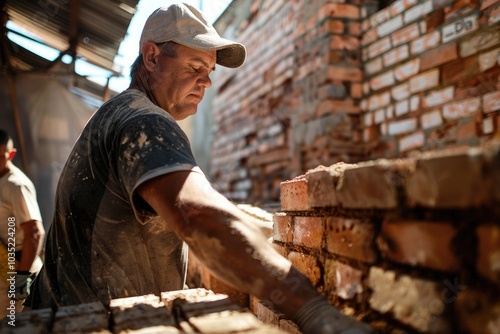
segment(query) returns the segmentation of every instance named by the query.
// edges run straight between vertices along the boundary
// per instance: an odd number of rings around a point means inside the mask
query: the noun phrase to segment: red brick
[[[388,134],[391,135],[397,135],[399,134],[411,132],[416,130],[417,128],[417,119],[415,118],[408,118],[410,119],[406,119],[390,122],[388,126]]]
[[[499,48],[483,53],[479,55],[479,67],[481,72],[483,72],[493,67],[498,64],[500,65],[500,48]]]
[[[450,222],[435,222],[389,219],[383,222],[381,232],[378,238],[379,249],[384,257],[393,261],[409,265],[422,267],[444,271],[458,271],[460,268],[460,262],[453,252],[452,245],[457,232]]]
[[[498,319],[500,319],[500,302],[497,298],[478,289],[471,288],[467,287],[460,290],[456,298],[455,306],[459,327],[463,332],[472,333],[490,334],[497,333],[500,328],[500,324]],[[453,302],[455,300],[450,298]]]
[[[295,245],[307,247],[312,248],[316,248],[320,249],[322,244],[322,240],[324,229],[323,221],[321,217],[304,217],[297,216],[294,217],[293,234],[293,242]]]
[[[401,15],[392,18],[385,22],[378,25],[377,28],[377,33],[379,37],[383,37],[399,29],[403,26],[403,20]]]
[[[327,258],[325,265],[325,278],[324,278],[326,290],[343,299],[352,299],[363,292],[363,284],[362,280],[363,276],[363,272],[346,264],[333,260]]]
[[[391,47],[391,42],[390,37],[386,37],[368,46],[367,50],[368,54],[368,58],[371,59],[385,52],[390,50],[392,46]]]
[[[371,61],[365,63],[364,66],[366,74],[371,75],[382,70],[383,66],[381,57],[377,57]]]
[[[412,55],[420,54],[421,53],[425,51],[435,47],[439,45],[441,41],[441,37],[440,32],[437,30],[429,33],[415,40],[411,43],[411,51]]]
[[[308,183],[308,202],[310,207],[331,207],[336,206],[339,204],[336,191],[336,188],[338,181],[343,174],[344,170],[349,168],[353,168],[357,165],[339,163],[329,167],[319,166],[316,168],[308,171],[305,176]]]
[[[454,96],[454,89],[453,85],[445,88],[427,93],[423,98],[422,105],[422,107],[426,108],[433,107],[443,104],[452,100]]]
[[[482,129],[481,129],[483,134],[491,134],[494,132],[495,128],[494,121],[494,117],[488,117],[484,119],[483,120],[482,125]]]
[[[253,312],[257,318],[265,324],[271,325],[279,328],[279,322],[285,315],[267,305],[265,302],[258,300],[254,304]]]
[[[396,67],[394,71],[395,77],[398,81],[403,81],[415,75],[419,72],[420,68],[420,58],[416,58]]]
[[[338,81],[358,81],[358,82],[362,80],[362,72],[360,68],[354,67],[346,67],[333,65],[329,65],[327,71],[327,78],[331,80]]]
[[[419,131],[412,134],[404,136],[403,137],[399,139],[399,148],[400,152],[403,152],[422,147],[425,141],[425,137],[422,131]]]
[[[478,242],[477,251],[478,249],[477,264],[477,271],[483,276],[500,286],[500,266],[498,266],[498,260],[500,256],[500,226],[491,224],[489,225],[484,224],[477,227],[476,232]]]
[[[439,82],[439,69],[434,69],[415,76],[410,79],[410,92],[414,93],[423,91],[438,86]]]
[[[390,11],[389,7],[384,9],[380,10],[372,15],[370,18],[370,22],[372,27],[375,27],[388,20],[391,18]]]
[[[480,150],[476,149],[463,149],[457,150],[432,153],[418,159],[415,171],[405,179],[406,181],[404,186],[409,207],[419,206],[435,208],[470,208],[491,203],[493,192],[489,176],[485,172],[484,159]]]
[[[399,1],[396,1],[391,4],[390,8],[390,12],[392,15],[396,15],[399,14],[408,9],[414,5],[419,1],[417,0],[403,0]]]
[[[395,83],[393,71],[389,71],[375,77],[370,80],[370,85],[371,89],[375,91],[386,87],[391,86]]]
[[[310,279],[314,286],[320,281],[321,277],[321,270],[318,264],[318,260],[315,256],[304,254],[297,252],[289,252],[288,258],[295,267],[306,276]]]
[[[399,85],[392,88],[391,91],[392,98],[397,101],[399,101],[407,99],[410,95],[408,83],[405,82],[405,83]]]
[[[319,14],[319,21],[327,17],[356,19],[360,19],[360,11],[358,6],[347,4],[331,3],[327,3],[321,7]]]
[[[442,42],[445,43],[463,36],[472,32],[478,29],[478,14],[474,14],[454,22],[447,25],[443,26],[442,31]]]
[[[447,333],[451,333],[451,326],[445,314],[446,310],[446,305],[442,298],[443,286],[439,283],[428,280],[421,279],[406,275],[399,275],[394,271],[386,271],[381,268],[373,266],[370,270],[368,282],[369,287],[373,291],[369,301],[371,307],[382,314],[388,314],[400,321],[414,328],[420,332]]]
[[[293,234],[292,217],[285,213],[276,213],[273,217],[273,240],[287,243],[292,242]]]
[[[470,98],[472,99],[463,100],[446,104],[443,107],[443,115],[445,119],[452,119],[450,120],[465,118],[463,117],[468,117],[472,115],[480,110],[481,98]]]
[[[456,137],[457,141],[470,139],[474,138],[474,139],[478,136],[477,126],[473,119],[468,121],[463,122],[459,122],[461,123],[457,125],[457,133]]]
[[[377,30],[376,28],[372,28],[362,35],[361,44],[361,45],[365,46],[377,40]]]
[[[492,30],[488,29],[483,29],[480,34],[477,34],[463,41],[460,41],[460,56],[463,58],[468,57],[479,52],[479,51],[487,49],[498,44],[499,35],[497,31]]]
[[[389,92],[385,92],[385,93],[371,95],[369,98],[368,103],[368,110],[375,110],[389,105],[391,100],[391,97]]]
[[[409,100],[403,100],[405,101],[400,101],[396,103],[395,108],[395,114],[396,116],[400,116],[408,113],[409,111]]]
[[[492,9],[488,14],[487,12],[488,21],[488,25],[491,26],[499,22],[500,22],[500,6]]]
[[[280,184],[280,195],[281,209],[284,211],[298,211],[309,210],[309,206],[307,200],[307,180],[303,176],[299,176],[289,181],[285,181]]]
[[[483,1],[482,1],[480,10],[483,11],[485,9],[498,2],[498,0],[485,0]]]
[[[417,5],[416,5],[409,9],[404,13],[404,23],[407,24],[415,20],[421,19],[421,18],[432,10],[432,2],[430,1],[426,1],[422,3]]]
[[[407,59],[409,56],[408,46],[407,45],[403,45],[403,46],[397,48],[391,51],[390,51],[383,55],[384,63],[385,66],[388,67],[395,64]]]
[[[424,70],[432,68],[456,59],[458,58],[457,47],[456,43],[452,43],[450,44],[446,44],[429,51],[425,53],[421,56],[421,70]]]
[[[280,319],[279,324],[279,328],[289,334],[302,334],[298,327],[295,323],[290,320],[284,319]]]
[[[341,256],[361,261],[367,263],[374,263],[377,259],[377,254],[375,248],[375,244],[374,240],[375,236],[375,227],[371,222],[357,219],[349,219],[333,217],[327,217],[327,250],[334,255]]]
[[[500,110],[500,91],[495,91],[497,92],[493,92],[483,95],[482,99],[483,103],[483,110],[486,114],[487,113]]]
[[[425,130],[436,127],[440,126],[444,123],[442,118],[440,109],[436,109],[424,114],[423,113],[420,119],[421,127]]]
[[[479,64],[477,56],[473,56],[463,59],[459,59],[442,65],[442,84],[448,84],[455,83],[471,76],[476,75],[479,71]]]
[[[417,23],[414,23],[409,26],[394,32],[391,36],[393,44],[395,47],[397,46],[408,42],[414,40],[420,36],[419,27]]]

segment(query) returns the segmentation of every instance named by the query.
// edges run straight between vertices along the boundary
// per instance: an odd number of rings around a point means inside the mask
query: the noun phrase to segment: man
[[[15,263],[7,262],[9,258],[3,258],[0,286],[0,314],[2,318],[9,313],[7,308],[14,304],[16,311],[22,310],[22,302],[28,296],[31,280],[38,272],[42,266],[42,262],[39,256],[45,232],[42,223],[40,211],[37,203],[35,187],[26,175],[11,162],[16,153],[12,139],[6,131],[0,129],[0,247],[7,251],[7,255],[15,254]],[[11,283],[15,288],[15,293],[10,290]],[[16,275],[12,273],[17,271]]]
[[[305,333],[327,333],[352,327],[353,322],[336,311],[290,263],[275,251],[255,224],[235,206],[212,188],[202,171],[197,167],[187,138],[175,122],[196,113],[197,107],[211,83],[209,76],[217,64],[232,68],[242,66],[247,52],[243,45],[221,38],[200,12],[188,5],[173,5],[155,11],[146,22],[140,41],[140,54],[132,68],[132,81],[129,89],[106,103],[94,114],[79,137],[62,173],[58,186],[55,217],[48,234],[45,263],[33,289],[31,306],[37,308],[99,301],[106,305],[111,299],[180,289],[184,287],[187,254],[185,244],[216,276],[237,288],[272,302],[278,309],[296,320]]]

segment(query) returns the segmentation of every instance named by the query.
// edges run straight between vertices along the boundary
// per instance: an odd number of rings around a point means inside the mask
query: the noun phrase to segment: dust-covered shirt
[[[35,308],[70,305],[99,301],[106,305],[112,299],[153,293],[158,295],[163,291],[182,289],[184,285],[187,259],[187,249],[184,243],[169,229],[167,225],[137,193],[136,189],[146,181],[161,175],[178,171],[202,172],[196,165],[187,137],[172,117],[164,110],[153,104],[144,93],[131,88],[105,103],[91,118],[76,142],[63,170],[58,185],[54,218],[47,235],[45,263],[33,286],[30,298],[26,304]]]

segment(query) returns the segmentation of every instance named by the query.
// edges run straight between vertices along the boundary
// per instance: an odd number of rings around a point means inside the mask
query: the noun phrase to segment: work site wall
[[[384,157],[408,156],[416,152],[466,145],[473,146],[490,140],[498,134],[500,106],[499,64],[500,38],[500,6],[497,0],[475,0],[457,1],[441,0],[355,1],[252,1],[238,0],[215,22],[219,30],[245,44],[248,50],[246,65],[236,71],[217,68],[214,84],[217,92],[212,105],[214,112],[211,177],[218,189],[233,200],[258,203],[278,201],[280,183],[319,165],[329,165],[341,161],[349,163]]]

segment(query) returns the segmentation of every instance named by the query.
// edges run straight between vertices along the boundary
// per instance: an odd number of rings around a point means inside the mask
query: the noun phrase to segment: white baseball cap
[[[146,22],[141,35],[139,49],[141,50],[144,43],[149,42],[160,43],[172,41],[191,48],[204,51],[216,50],[216,63],[222,66],[233,68],[239,67],[244,63],[246,56],[246,49],[242,44],[220,37],[215,29],[207,20],[202,13],[192,6],[182,3],[156,9],[149,17]]]

